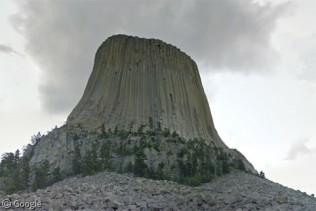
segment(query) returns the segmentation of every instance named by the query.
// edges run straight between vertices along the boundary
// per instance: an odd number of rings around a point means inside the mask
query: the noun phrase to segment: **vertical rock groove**
[[[209,106],[205,95],[196,64],[189,56],[175,47],[162,41],[154,39],[147,39],[123,35],[114,35],[103,42],[96,53],[93,70],[82,98],[67,119],[67,124],[72,125],[80,124],[88,130],[92,131],[97,129],[103,125],[107,128],[113,129],[117,126],[121,128],[127,128],[129,124],[133,122],[133,129],[136,130],[141,124],[148,125],[148,119],[152,118],[155,125],[160,121],[162,128],[168,128],[172,131],[176,131],[179,135],[188,138],[202,138],[209,143],[212,141],[217,145],[227,148],[218,135],[214,126]]]

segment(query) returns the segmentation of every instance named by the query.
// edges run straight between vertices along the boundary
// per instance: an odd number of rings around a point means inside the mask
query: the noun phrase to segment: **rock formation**
[[[107,39],[97,50],[93,70],[82,98],[69,116],[65,125],[54,129],[45,136],[37,138],[34,145],[30,145],[25,151],[21,160],[17,165],[23,165],[23,169],[15,175],[23,173],[23,178],[28,179],[29,183],[34,189],[41,188],[58,180],[63,177],[81,173],[85,175],[107,170],[123,173],[132,173],[137,176],[158,179],[164,179],[176,181],[181,183],[197,185],[236,170],[246,171],[256,174],[256,170],[246,158],[235,149],[229,149],[220,138],[215,128],[196,64],[190,57],[175,47],[162,41],[154,39],[147,39],[123,35],[116,35]],[[12,187],[17,187],[9,173],[3,174],[7,183],[12,183]]]
[[[107,39],[97,50],[93,70],[82,98],[68,117],[66,125],[55,129],[40,140],[36,145],[29,164],[33,166],[47,159],[54,167],[59,167],[69,174],[72,170],[72,163],[76,146],[80,146],[80,152],[83,157],[93,144],[97,145],[99,149],[104,145],[112,143],[112,161],[116,166],[125,165],[132,157],[126,156],[122,158],[116,147],[123,145],[127,151],[131,151],[143,141],[150,142],[155,139],[162,148],[152,152],[151,147],[144,148],[147,159],[147,165],[157,168],[158,164],[167,162],[170,170],[172,165],[176,165],[177,157],[173,157],[171,161],[166,161],[172,157],[166,154],[172,147],[174,151],[168,153],[180,154],[182,147],[186,148],[180,140],[173,140],[177,145],[169,143],[171,138],[158,136],[152,132],[162,131],[166,129],[171,132],[175,131],[178,136],[186,140],[193,139],[198,139],[208,146],[206,152],[216,157],[209,158],[215,162],[218,150],[215,154],[215,148],[219,148],[229,155],[231,164],[241,160],[246,170],[256,173],[256,171],[243,155],[236,150],[229,149],[220,138],[214,126],[210,110],[201,82],[196,64],[190,57],[175,47],[160,40],[139,38],[125,35],[115,35]],[[110,140],[101,135],[107,130],[116,131]],[[143,135],[133,133],[140,130],[150,132],[150,138]],[[115,137],[121,133],[120,142]],[[122,135],[127,131],[128,135]]]
[[[212,141],[217,145],[227,148],[216,132],[213,122],[208,103],[203,88],[196,63],[187,55],[175,47],[171,45],[156,39],[146,39],[123,35],[117,35],[109,38],[98,48],[96,55],[93,70],[82,98],[78,104],[68,117],[67,124],[73,125],[79,124],[91,131],[94,131],[102,125],[113,129],[117,126],[120,128],[127,128],[130,123],[133,123],[133,129],[137,129],[141,125],[148,125],[148,119],[152,118],[154,126],[159,122],[162,128],[168,128],[172,131],[176,131],[181,136],[187,138],[202,138],[208,142]]]
[[[117,35],[109,38],[101,45],[96,54],[93,70],[82,99],[69,116],[65,125],[50,132],[46,136],[36,138],[35,144],[28,146],[21,157],[9,152],[0,163],[0,201],[12,199],[1,205],[0,210],[6,205],[12,209],[18,209],[16,200],[30,206],[38,205],[35,210],[234,210],[238,211],[251,210],[316,210],[316,201],[314,197],[282,186],[258,177],[257,172],[242,154],[235,149],[229,149],[217,134],[195,62],[188,56],[175,47],[155,39],[144,39],[122,35]],[[131,177],[131,175],[161,180],[159,181]],[[204,184],[198,187],[183,186],[177,183],[192,185]],[[80,177],[101,172],[95,176]],[[6,195],[18,191],[25,193]],[[32,193],[24,191],[41,189]]]

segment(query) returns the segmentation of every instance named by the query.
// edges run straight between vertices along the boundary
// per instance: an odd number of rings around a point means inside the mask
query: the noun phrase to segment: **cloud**
[[[10,54],[11,53],[16,54],[22,56],[19,52],[15,51],[14,49],[9,46],[1,44],[0,45],[0,52]]]
[[[310,148],[304,143],[308,142],[308,140],[304,140],[299,142],[298,142],[292,146],[289,150],[286,158],[284,159],[287,160],[295,160],[298,156],[302,155],[306,155],[316,153],[316,148]]]
[[[276,161],[269,166],[264,171],[269,179],[282,184],[282,185],[287,186],[294,189],[306,192],[309,194],[316,193],[316,179],[315,181],[316,168],[314,168],[315,164],[316,157],[316,153],[312,154],[309,154],[305,156],[295,160],[290,160]]]
[[[175,45],[190,55],[197,61],[206,64],[209,70],[228,70],[237,72],[248,73],[267,70],[275,61],[277,54],[270,44],[270,36],[276,26],[277,19],[282,16],[287,8],[286,4],[273,5],[269,4],[261,5],[248,1],[215,0],[211,1],[98,1],[33,1],[22,2],[16,1],[19,7],[19,13],[11,17],[13,25],[25,38],[27,42],[26,50],[41,69],[41,83],[39,87],[41,101],[46,111],[58,113],[70,111],[83,93],[84,86],[92,69],[94,53],[99,45],[108,37],[114,34],[123,33],[150,38],[154,37]]]
[[[300,59],[303,64],[302,73],[298,76],[300,80],[301,79],[312,82],[316,82],[316,71],[315,73],[316,65],[316,34],[312,34],[312,35],[305,38],[298,39],[294,47],[299,56]]]

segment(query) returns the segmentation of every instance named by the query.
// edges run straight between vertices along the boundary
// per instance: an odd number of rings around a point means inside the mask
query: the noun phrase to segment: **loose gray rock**
[[[233,173],[217,178],[210,182],[197,187],[186,186],[170,181],[165,181],[153,180],[142,178],[137,178],[127,175],[110,172],[103,172],[93,176],[68,178],[45,189],[30,193],[13,194],[0,198],[1,201],[5,199],[18,200],[22,202],[37,200],[43,204],[35,210],[126,210],[190,210],[208,210],[212,211],[225,210],[243,211],[252,210],[273,211],[278,210],[282,211],[295,210],[308,210],[312,211],[316,210],[316,199],[304,193],[283,186],[268,180],[260,178],[254,175],[237,172]]]

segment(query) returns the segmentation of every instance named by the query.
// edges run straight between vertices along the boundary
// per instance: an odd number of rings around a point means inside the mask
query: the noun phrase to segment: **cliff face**
[[[38,141],[30,151],[30,166],[35,167],[45,161],[49,161],[52,170],[59,168],[63,174],[69,175],[86,171],[86,167],[94,166],[93,171],[111,170],[112,171],[137,173],[141,176],[155,177],[158,173],[159,178],[166,177],[183,182],[183,178],[193,178],[202,174],[209,179],[213,176],[220,176],[235,168],[257,173],[250,162],[238,151],[229,149],[220,138],[215,129],[209,107],[195,62],[188,56],[175,47],[155,39],[144,39],[122,35],[118,35],[108,38],[97,50],[93,70],[82,98],[69,116],[65,125],[52,131]],[[79,166],[76,171],[75,165]]]
[[[151,39],[145,39],[122,35],[117,35],[109,38],[98,48],[96,55],[93,70],[82,98],[78,104],[68,117],[67,124],[72,125],[81,125],[90,131],[94,131],[103,125],[107,128],[128,128],[131,123],[134,130],[143,125],[148,125],[148,120],[151,119],[155,128],[159,123],[162,128],[168,128],[172,131],[176,131],[180,136],[187,138],[203,138],[208,142],[213,141],[216,145],[227,148],[218,135],[215,129],[206,97],[204,93],[197,66],[193,60],[187,55],[174,46],[165,43],[159,40]]]

